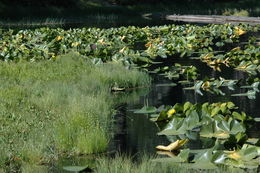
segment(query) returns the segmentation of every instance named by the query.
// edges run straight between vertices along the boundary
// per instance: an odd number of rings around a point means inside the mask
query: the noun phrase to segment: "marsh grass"
[[[157,157],[153,156],[150,156],[146,154],[142,155],[138,160],[134,159],[130,156],[117,154],[114,158],[108,157],[103,157],[97,160],[96,165],[94,172],[101,173],[160,173],[214,173],[244,173],[248,172],[253,173],[257,170],[248,170],[238,168],[226,167],[220,167],[217,169],[189,169],[190,164],[185,164],[170,162],[156,162],[152,160]]]
[[[59,57],[56,61],[28,62],[22,62],[14,63],[0,62],[0,135],[0,167],[8,171],[16,171],[22,169],[35,169],[27,165],[39,165],[48,163],[66,155],[72,155],[96,153],[105,151],[107,147],[112,133],[107,130],[111,129],[111,123],[115,105],[119,104],[117,100],[113,99],[111,92],[111,87],[116,84],[125,88],[140,86],[149,84],[150,80],[146,74],[133,70],[131,71],[126,69],[119,64],[105,64],[96,66],[84,60],[84,58],[74,54],[70,54]]]
[[[166,163],[168,162],[162,163],[155,162],[152,160],[156,157],[152,156],[148,156],[147,154],[142,154],[137,160],[132,158],[130,156],[117,154],[114,158],[104,158],[104,157],[97,160],[96,167],[94,172],[101,173],[131,173],[156,173],[160,172],[165,173],[171,172],[178,173],[185,173],[190,171],[184,167],[178,166],[178,164],[174,163]]]

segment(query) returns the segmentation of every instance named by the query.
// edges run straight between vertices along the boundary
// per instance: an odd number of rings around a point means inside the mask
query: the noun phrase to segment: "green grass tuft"
[[[149,85],[150,80],[147,74],[133,70],[127,70],[119,64],[111,64],[95,65],[74,54],[69,54],[60,57],[55,61],[29,62],[22,62],[14,63],[0,62],[0,135],[0,166],[8,171],[17,171],[23,169],[38,169],[38,167],[34,167],[29,168],[28,165],[37,165],[50,162],[66,155],[87,154],[101,152],[106,150],[111,136],[111,123],[115,105],[118,104],[118,100],[112,98],[111,89],[115,84],[125,88]]]

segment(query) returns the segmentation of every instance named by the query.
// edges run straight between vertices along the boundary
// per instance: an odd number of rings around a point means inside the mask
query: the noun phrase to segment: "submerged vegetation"
[[[2,169],[8,171],[18,171],[22,165],[26,164],[37,165],[48,164],[52,161],[64,156],[95,153],[106,151],[112,132],[110,132],[112,121],[112,116],[115,112],[114,107],[119,104],[118,100],[112,97],[111,90],[115,85],[120,87],[129,88],[148,85],[150,81],[149,77],[145,74],[134,70],[128,70],[116,63],[103,64],[95,67],[91,62],[75,54],[71,54],[59,57],[54,61],[44,61],[35,63],[29,62],[0,62],[0,79],[2,84],[0,88],[1,108],[1,145],[0,149],[1,157],[0,164]]]

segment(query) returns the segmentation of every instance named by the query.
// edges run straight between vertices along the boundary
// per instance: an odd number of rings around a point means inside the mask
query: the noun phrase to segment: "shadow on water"
[[[86,28],[90,27],[105,28],[119,27],[126,26],[124,27],[131,26],[145,27],[148,26],[155,26],[171,24],[182,25],[187,23],[179,21],[172,21],[160,19],[147,19],[140,17],[142,16],[132,17],[125,17],[115,16],[111,15],[113,16],[89,16],[85,18],[78,18],[76,19],[72,18],[66,19],[55,19],[57,18],[49,19],[25,19],[18,21],[0,21],[0,27],[6,29],[34,29],[44,27],[57,28],[57,27],[65,29],[78,28]]]

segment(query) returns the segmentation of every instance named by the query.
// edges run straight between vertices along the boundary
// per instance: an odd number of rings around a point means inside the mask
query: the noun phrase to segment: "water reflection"
[[[125,106],[124,115],[125,113],[124,132],[123,138],[120,138],[122,144],[119,148],[125,152],[128,152],[133,154],[145,152],[150,153],[156,153],[155,146],[160,145],[168,145],[170,141],[177,140],[176,136],[171,137],[167,136],[159,136],[156,134],[160,131],[156,124],[150,121],[148,115],[138,114],[134,114],[133,111],[135,109],[139,109],[145,105],[154,106],[158,107],[161,105],[173,105],[176,103],[184,103],[187,101],[194,103],[215,102],[223,102],[232,101],[239,107],[239,111],[243,111],[252,116],[253,117],[260,117],[260,104],[260,93],[256,94],[256,99],[251,100],[246,97],[232,97],[231,94],[245,92],[243,89],[237,88],[233,91],[226,89],[222,90],[227,94],[223,96],[219,95],[213,95],[209,93],[206,93],[202,96],[196,93],[192,90],[184,90],[183,87],[179,84],[173,87],[171,86],[161,86],[159,87],[155,84],[162,83],[173,83],[170,81],[157,79],[154,85],[152,86],[149,94],[145,96],[140,97],[139,101],[135,103],[130,103]],[[214,144],[214,140],[210,139],[206,139],[200,140],[199,136],[194,136],[194,140],[189,143],[189,148],[193,149],[206,148],[211,146]],[[227,68],[223,76],[228,79],[241,79],[246,77],[246,74],[239,72],[235,72]],[[260,129],[260,123],[253,123],[247,132],[250,137],[260,137],[259,131]],[[211,77],[217,77],[220,75],[218,72],[214,72],[201,64],[200,70],[204,68],[204,73]]]

